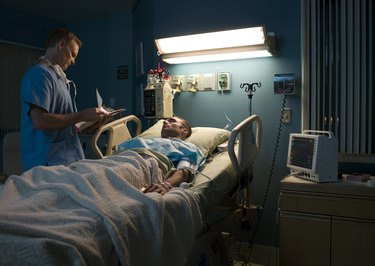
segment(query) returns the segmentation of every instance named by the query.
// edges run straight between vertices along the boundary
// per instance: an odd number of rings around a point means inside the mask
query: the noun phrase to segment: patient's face
[[[176,117],[172,117],[165,120],[164,119],[163,126],[161,132],[161,137],[163,138],[167,138],[172,137],[179,138],[183,140],[186,138],[187,130],[184,126],[182,120]]]

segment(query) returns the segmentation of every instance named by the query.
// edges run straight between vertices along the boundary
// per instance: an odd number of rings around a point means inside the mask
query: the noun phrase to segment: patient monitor
[[[322,131],[304,130],[302,134],[294,133],[290,134],[288,154],[287,167],[290,168],[291,173],[297,176],[317,182],[333,182],[337,181],[338,163],[337,155],[338,153],[338,145],[337,140],[330,131]]]
[[[144,111],[145,117],[156,118],[164,118],[173,116],[173,98],[172,89],[168,82],[164,81],[166,82],[148,83],[144,93]]]

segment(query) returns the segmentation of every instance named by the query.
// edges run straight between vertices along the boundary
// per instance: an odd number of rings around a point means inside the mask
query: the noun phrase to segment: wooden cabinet
[[[317,265],[331,265],[335,266],[352,265],[375,265],[375,187],[368,187],[365,183],[341,181],[336,183],[329,183],[321,184],[291,176],[281,181],[280,200],[280,266]]]

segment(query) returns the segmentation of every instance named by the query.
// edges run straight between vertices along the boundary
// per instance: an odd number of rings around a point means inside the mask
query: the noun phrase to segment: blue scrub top
[[[35,166],[42,165],[58,165],[60,164],[67,165],[73,162],[84,158],[82,147],[76,130],[74,125],[66,128],[54,130],[36,130],[32,124],[29,113],[31,104],[41,107],[50,113],[61,114],[74,113],[71,97],[66,83],[59,76],[51,66],[45,66],[41,64],[34,64],[26,73],[21,84],[21,125],[22,147],[22,159],[24,170],[27,170]]]

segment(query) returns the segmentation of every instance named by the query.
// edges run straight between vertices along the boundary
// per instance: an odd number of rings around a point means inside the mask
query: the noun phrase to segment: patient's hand
[[[172,187],[168,182],[162,182],[164,183],[156,184],[151,184],[145,188],[143,189],[143,193],[147,193],[154,192],[158,193],[162,195],[166,194]]]

